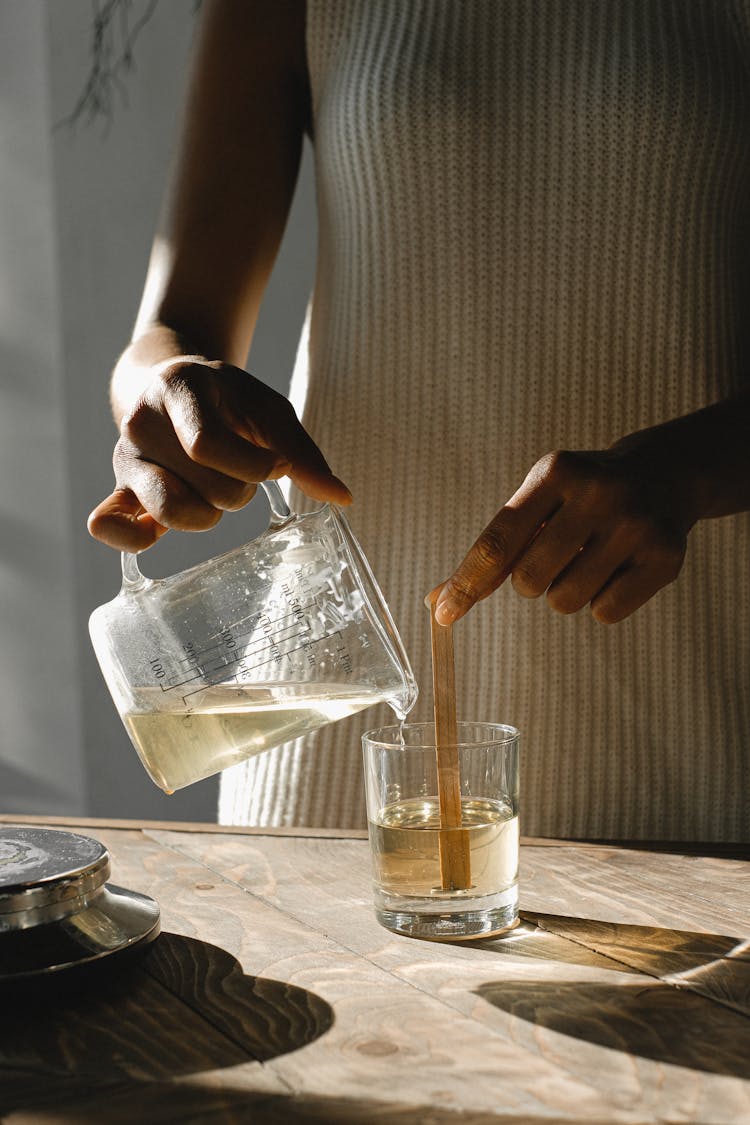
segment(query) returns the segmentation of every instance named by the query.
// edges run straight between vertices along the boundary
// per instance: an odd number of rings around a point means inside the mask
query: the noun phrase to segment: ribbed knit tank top
[[[307,42],[312,90],[320,249],[310,316],[291,393],[303,422],[356,497],[349,516],[392,610],[421,686],[415,717],[431,717],[428,589],[450,574],[476,537],[542,454],[554,449],[604,449],[622,436],[729,396],[750,381],[748,254],[750,194],[750,5],[712,0],[309,0]],[[750,838],[750,518],[743,514],[700,523],[691,533],[680,578],[618,626],[600,626],[586,610],[567,618],[552,612],[545,599],[523,600],[507,583],[454,627],[460,718],[509,722],[522,732],[522,828],[528,835],[720,841]],[[386,708],[370,710],[225,772],[219,818],[226,823],[362,826],[365,822],[360,734],[390,719]],[[293,492],[297,508],[313,506]]]

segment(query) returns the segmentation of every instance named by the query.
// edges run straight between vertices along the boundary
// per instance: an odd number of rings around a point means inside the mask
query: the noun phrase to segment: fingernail
[[[333,479],[339,487],[345,493],[347,498],[348,498],[346,502],[351,503],[353,500],[353,495],[350,490],[340,478],[333,476],[332,480]]]
[[[440,598],[435,608],[435,619],[440,626],[447,626],[452,624],[457,620],[461,613],[459,605],[448,595]]]

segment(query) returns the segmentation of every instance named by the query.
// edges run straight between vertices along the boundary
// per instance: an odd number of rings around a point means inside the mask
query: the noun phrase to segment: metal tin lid
[[[152,940],[159,932],[159,906],[147,896],[105,883],[110,875],[109,851],[94,838],[59,830],[21,826],[0,826],[0,981],[80,965]]]
[[[106,848],[96,839],[67,832],[33,827],[0,828],[0,933],[61,919],[82,909],[94,899],[110,875],[109,855]]]

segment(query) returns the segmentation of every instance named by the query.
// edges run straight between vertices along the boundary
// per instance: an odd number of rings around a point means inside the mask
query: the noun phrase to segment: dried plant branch
[[[136,0],[92,0],[93,13],[91,30],[90,69],[82,91],[70,114],[56,124],[55,129],[65,126],[71,128],[83,120],[87,125],[100,118],[104,119],[106,129],[111,124],[114,107],[118,99],[127,106],[127,87],[124,77],[135,70],[134,46],[139,35],[154,14],[158,0],[150,0],[137,18],[133,19],[134,12],[140,7]]]

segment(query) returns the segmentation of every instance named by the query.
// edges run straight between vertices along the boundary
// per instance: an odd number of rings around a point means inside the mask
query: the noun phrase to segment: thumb
[[[135,552],[144,550],[152,546],[168,529],[153,519],[143,507],[135,494],[128,488],[117,488],[91,512],[87,522],[89,533],[95,538],[116,550]]]

